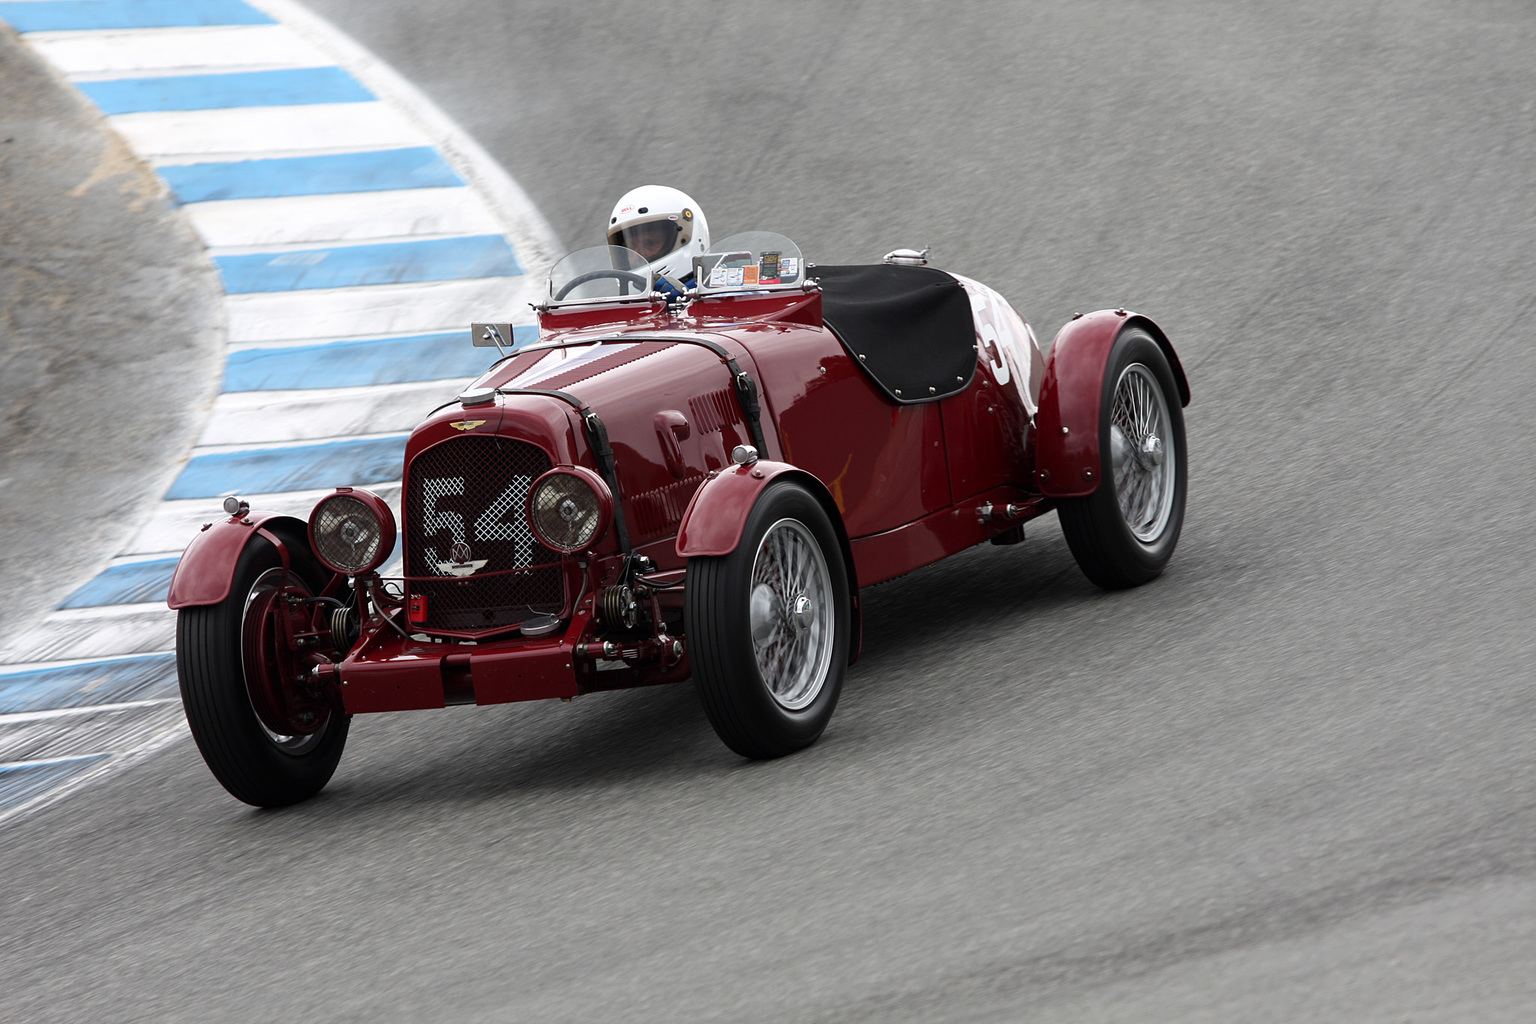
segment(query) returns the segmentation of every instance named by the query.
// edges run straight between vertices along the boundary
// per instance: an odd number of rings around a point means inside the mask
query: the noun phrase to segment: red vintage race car
[[[656,289],[644,258],[609,245],[573,253],[553,267],[536,341],[502,357],[454,401],[432,412],[409,437],[402,476],[403,575],[378,575],[396,542],[394,512],[374,493],[344,486],[318,502],[307,522],[226,501],[228,517],[195,536],[178,565],[168,599],[179,612],[177,659],[190,730],[215,776],[237,798],[263,807],[292,803],[319,792],[335,771],[353,714],[544,699],[693,679],[710,721],[727,747],[748,758],[778,757],[815,742],[827,725],[861,640],[859,591],[983,542],[1021,541],[1025,522],[1054,509],[1076,560],[1092,582],[1111,589],[1150,581],[1172,555],[1185,507],[1187,382],[1170,342],[1149,318],[1117,308],[1073,318],[1043,361],[1031,328],[994,289],[926,265],[923,255],[905,249],[869,266],[815,266],[785,236],[752,231],[726,239],[695,260],[695,284],[680,295]],[[474,324],[473,341],[502,348],[508,324]]]

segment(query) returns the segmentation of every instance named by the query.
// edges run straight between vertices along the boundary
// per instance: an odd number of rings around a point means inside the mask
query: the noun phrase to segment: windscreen
[[[640,254],[628,248],[604,245],[582,249],[568,254],[554,265],[549,276],[549,297],[552,302],[590,302],[648,295],[651,290],[652,277],[649,265]]]
[[[750,231],[732,235],[714,244],[699,260],[700,266],[697,282],[701,293],[769,290],[784,287],[799,287],[804,280],[805,264],[799,248],[787,236],[765,231]]]

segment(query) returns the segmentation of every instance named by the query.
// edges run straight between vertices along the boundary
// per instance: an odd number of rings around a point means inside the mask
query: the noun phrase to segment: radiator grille
[[[559,614],[564,602],[560,554],[538,543],[527,523],[523,505],[531,482],[552,465],[539,447],[499,436],[453,438],[424,451],[410,466],[406,504],[409,591],[427,597],[427,629],[474,631],[513,626],[536,614]],[[460,577],[453,574],[454,569],[472,573]]]

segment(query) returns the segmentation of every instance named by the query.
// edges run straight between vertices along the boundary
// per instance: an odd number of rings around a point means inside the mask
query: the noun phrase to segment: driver
[[[657,185],[647,185],[633,189],[622,196],[613,209],[607,231],[608,244],[630,248],[647,260],[659,287],[670,292],[679,293],[693,283],[693,257],[704,253],[711,243],[706,219],[694,199],[678,189]]]

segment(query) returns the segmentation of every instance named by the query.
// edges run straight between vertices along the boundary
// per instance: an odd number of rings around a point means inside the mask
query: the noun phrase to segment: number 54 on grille
[[[354,714],[571,697],[602,690],[692,681],[713,726],[728,748],[749,759],[782,756],[815,742],[832,717],[846,669],[860,653],[860,591],[982,542],[1019,543],[1026,521],[1055,510],[1070,549],[1089,580],[1105,588],[1133,587],[1157,576],[1173,553],[1185,510],[1187,381],[1167,337],[1149,318],[1117,308],[1072,318],[1043,359],[1029,324],[994,290],[901,249],[873,265],[815,266],[784,236],[753,231],[726,239],[695,260],[694,287],[657,289],[640,254],[611,245],[572,253],[553,267],[536,340],[513,349],[509,324],[474,324],[471,338],[500,356],[483,376],[415,428],[404,455],[399,572],[381,576],[397,542],[394,510],[366,489],[341,487],[317,503],[307,522],[226,500],[227,517],[195,536],[178,564],[168,602],[179,611],[177,660],[188,723],[212,774],[237,798],[263,807],[288,804],[316,794],[334,773]]]

